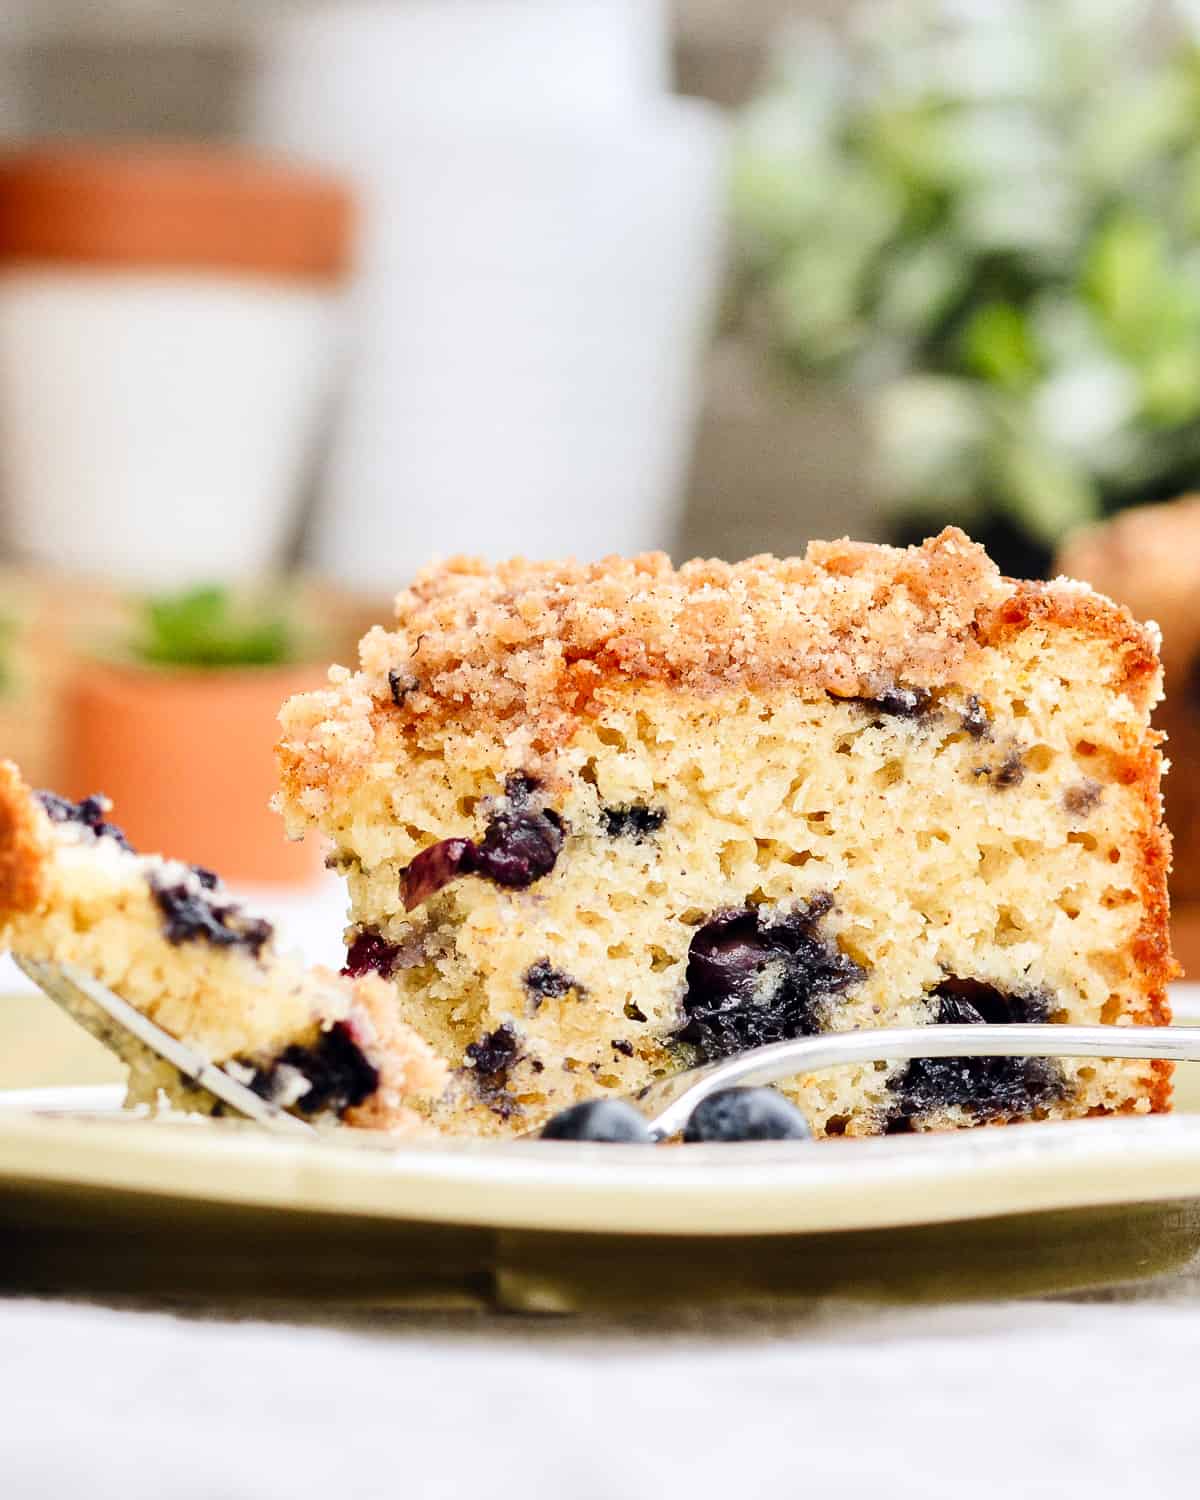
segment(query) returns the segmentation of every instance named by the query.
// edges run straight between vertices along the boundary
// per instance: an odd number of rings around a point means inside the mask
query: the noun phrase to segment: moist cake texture
[[[374,971],[356,979],[309,969],[277,949],[271,924],[242,910],[210,871],[132,850],[100,796],[73,803],[50,793],[32,793],[11,763],[0,761],[0,947],[37,960],[73,963],[260,1093],[302,1116],[403,1133],[427,1129],[419,1109],[443,1089],[447,1072],[426,1043],[400,1021],[388,986]],[[130,1064],[130,1102],[157,1102],[160,1095],[187,1110],[212,1110],[217,1103],[118,1028],[96,1021],[89,1010],[76,1016]]]
[[[804,559],[690,563],[677,570],[660,554],[594,564],[454,561],[428,570],[398,599],[396,628],[366,635],[357,672],[333,668],[328,688],[293,699],[282,712],[280,805],[291,835],[324,832],[350,888],[347,971],[388,981],[397,1011],[456,1071],[434,1114],[443,1128],[482,1134],[532,1130],[564,1105],[632,1090],[679,1067],[779,1038],[850,1028],[983,1021],[1165,1024],[1172,963],[1167,933],[1168,838],[1161,822],[1159,738],[1148,720],[1161,691],[1156,632],[1086,586],[1007,581],[963,534],[951,529],[915,550],[849,543],[813,544]],[[1166,1063],[981,1059],[887,1063],[825,1071],[784,1084],[819,1134],[863,1134],[1168,1108],[1171,1071]]]

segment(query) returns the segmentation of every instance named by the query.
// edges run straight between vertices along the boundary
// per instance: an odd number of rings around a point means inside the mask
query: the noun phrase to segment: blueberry
[[[806,1119],[798,1107],[771,1088],[740,1088],[734,1087],[716,1092],[704,1099],[693,1112],[683,1132],[684,1142],[735,1142],[755,1140],[809,1140],[812,1134]]]
[[[209,872],[190,872],[187,878],[172,880],[165,871],[153,870],[146,876],[149,886],[163,917],[166,938],[173,946],[201,939],[215,947],[243,948],[258,957],[273,935],[273,926],[264,919],[249,916],[235,903],[223,897],[218,888],[207,883],[204,877]]]
[[[520,889],[526,888],[552,871],[563,843],[563,827],[561,819],[551,810],[522,809],[516,811],[500,810],[490,819],[482,840],[474,847],[468,863],[468,869],[506,887]]]
[[[828,1001],[864,979],[864,970],[819,931],[820,922],[834,904],[828,893],[820,893],[787,912],[762,908],[718,912],[696,931],[690,944],[682,1004],[684,1019],[674,1039],[695,1046],[706,1061],[715,1061],[762,1044],[819,1032]]]
[[[1052,997],[1047,991],[1032,987],[1006,990],[982,980],[950,976],[941,982],[933,992],[937,1005],[937,1020],[940,1024],[984,1022],[998,1024],[1044,1022],[1048,1020],[1053,1008]]]
[[[329,1110],[339,1114],[362,1103],[379,1089],[379,1073],[356,1042],[350,1027],[344,1022],[338,1022],[320,1035],[314,1046],[289,1045],[268,1068],[258,1069],[250,1086],[258,1095],[271,1100],[281,1091],[280,1068],[295,1069],[308,1080],[309,1088],[297,1101],[296,1107],[307,1115]]]
[[[400,947],[388,942],[377,930],[363,929],[358,932],[348,950],[342,972],[344,976],[355,978],[374,972],[386,980],[392,976],[400,956]]]
[[[458,876],[478,874],[506,888],[523,889],[552,872],[564,841],[564,824],[555,812],[529,805],[538,784],[531,777],[518,773],[507,777],[504,798],[498,802],[478,843],[462,837],[443,840],[422,851],[401,874],[401,891],[406,910],[411,911]]]
[[[626,839],[640,843],[649,840],[664,824],[667,815],[665,809],[651,807],[645,804],[637,803],[625,805],[603,807],[600,814],[602,829],[606,836],[613,839]]]
[[[520,1056],[520,1038],[515,1028],[506,1022],[464,1048],[464,1052],[478,1079],[494,1079],[503,1077]]]
[[[598,1099],[584,1102],[568,1107],[551,1118],[541,1130],[543,1139],[615,1143],[651,1144],[653,1140],[645,1118],[633,1105],[618,1099]]]
[[[873,697],[857,697],[849,700],[863,709],[876,714],[899,718],[916,719],[923,717],[929,710],[932,702],[932,694],[924,689],[895,685],[883,690]]]
[[[546,957],[535,961],[522,975],[522,982],[534,1010],[538,1009],[544,1000],[562,998],[573,990],[581,997],[585,994],[583,987],[563,971],[556,969]]]
[[[77,804],[50,791],[39,791],[35,795],[49,818],[55,823],[74,823],[89,829],[98,838],[109,838],[128,852],[135,852],[121,829],[106,819],[106,815],[111,809],[111,802],[105,797],[98,794],[86,797]]]
[[[960,715],[963,730],[975,740],[989,737],[991,729],[991,719],[984,705],[977,695],[968,695],[965,706]]]
[[[950,1108],[961,1108],[976,1120],[1020,1117],[1062,1098],[1066,1087],[1061,1067],[1050,1059],[988,1057],[914,1058],[888,1083],[895,1102],[885,1129],[890,1133],[911,1129],[913,1120]],[[1052,1009],[1052,996],[1037,988],[1007,991],[983,980],[950,976],[932,992],[936,1024],[1003,1024],[1046,1021]]]

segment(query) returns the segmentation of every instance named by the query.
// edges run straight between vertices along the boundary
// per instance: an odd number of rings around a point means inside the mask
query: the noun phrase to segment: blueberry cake
[[[676,570],[661,554],[582,564],[455,560],[424,572],[398,600],[395,629],[373,628],[361,643],[359,671],[333,668],[328,688],[292,699],[282,713],[280,806],[291,834],[324,833],[351,892],[346,973],[388,982],[396,1010],[454,1070],[434,1116],[445,1130],[481,1134],[531,1131],[564,1107],[624,1093],[677,1069],[773,1040],[840,1029],[982,1021],[1165,1024],[1172,965],[1167,930],[1168,839],[1161,820],[1159,738],[1148,719],[1161,691],[1156,631],[1083,585],[1008,581],[964,534],[950,529],[916,549],[813,543],[804,559],[690,563]],[[836,1068],[782,1085],[820,1135],[862,1135],[1169,1108],[1170,1068],[1161,1062],[956,1059]]]
[[[1188,496],[1166,504],[1141,507],[1127,511],[1105,523],[1080,529],[1068,538],[1059,555],[1057,566],[1113,596],[1132,610],[1155,619],[1162,629],[1162,658],[1168,694],[1158,719],[1165,732],[1174,773],[1167,786],[1166,805],[1175,845],[1171,885],[1175,902],[1200,903],[1200,613],[1196,603],[1200,590],[1200,496]]]
[[[91,973],[173,1035],[190,1043],[263,1095],[307,1118],[406,1133],[430,1129],[422,1112],[446,1084],[446,1069],[424,1042],[398,1018],[390,987],[374,972],[355,979],[307,969],[277,949],[271,925],[235,904],[215,875],[204,869],[133,851],[100,796],[77,803],[26,788],[12,762],[0,761],[0,946],[32,959],[70,962]],[[211,1110],[216,1103],[120,1029],[103,1027],[96,1034],[130,1064],[130,1102],[167,1102],[189,1110]],[[88,1012],[76,1018],[96,1027]]]

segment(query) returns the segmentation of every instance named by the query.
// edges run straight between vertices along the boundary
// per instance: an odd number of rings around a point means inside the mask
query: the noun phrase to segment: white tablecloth
[[[7,1500],[373,1500],[377,1496],[448,1500],[613,1500],[618,1497],[712,1496],[732,1500],[763,1494],[842,1500],[1005,1500],[1195,1496],[1200,1472],[1200,1308],[1189,1305],[1020,1303],[891,1312],[824,1305],[802,1315],[657,1330],[513,1318],[396,1317],[349,1330],[250,1322],[205,1322],[155,1313],[19,1300],[0,1303],[0,1494]]]

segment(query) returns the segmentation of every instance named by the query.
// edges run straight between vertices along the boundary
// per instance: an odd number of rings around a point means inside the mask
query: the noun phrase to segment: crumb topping
[[[852,541],[812,542],[804,558],[759,556],[737,564],[697,559],[676,569],[660,552],[593,563],[511,561],[495,565],[462,557],[425,569],[397,600],[395,629],[372,628],[360,645],[360,671],[332,668],[328,688],[293,698],[281,713],[283,735],[278,748],[286,802],[303,809],[306,790],[326,786],[372,759],[384,729],[418,733],[451,719],[459,730],[501,723],[510,745],[524,744],[532,763],[566,742],[591,705],[616,681],[660,681],[703,697],[741,686],[764,690],[783,685],[917,711],[930,689],[948,682],[992,637],[1052,617],[1126,636],[1151,675],[1158,665],[1146,629],[1101,596],[1003,579],[981,546],[952,527],[919,546],[905,549]]]

